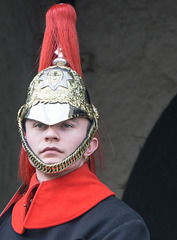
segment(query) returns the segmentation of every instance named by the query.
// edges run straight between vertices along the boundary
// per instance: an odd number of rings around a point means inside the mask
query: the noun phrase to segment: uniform
[[[18,200],[16,204],[11,202],[11,204],[1,218],[0,223],[0,235],[2,240],[7,239],[26,239],[33,240],[41,239],[45,240],[49,239],[74,240],[78,239],[97,240],[112,240],[116,239],[123,240],[135,240],[149,240],[149,234],[144,222],[140,216],[123,202],[114,196],[116,195],[96,177],[88,168],[86,163],[82,167],[60,178],[44,182],[40,185],[37,180],[35,174],[32,178],[27,193]],[[25,205],[31,190],[30,189],[37,187],[34,197],[30,205],[29,210]],[[20,190],[19,190],[14,199],[16,198]]]

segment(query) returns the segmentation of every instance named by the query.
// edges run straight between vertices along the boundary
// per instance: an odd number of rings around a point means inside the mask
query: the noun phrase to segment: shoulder
[[[118,219],[120,216],[121,220],[122,218],[126,220],[127,218],[130,219],[138,219],[142,221],[144,221],[143,220],[138,213],[126,204],[126,203],[119,199],[113,196],[111,196],[102,201],[96,206],[99,208],[100,208],[104,209],[102,210],[107,212],[107,209],[109,209],[109,211],[108,213],[112,216],[117,216]]]
[[[90,212],[90,214],[93,214],[92,218],[94,222],[94,224],[99,226],[100,222],[103,230],[104,228],[104,238],[102,239],[106,240],[111,239],[111,240],[118,239],[144,240],[148,240],[150,239],[149,234],[149,232],[144,221],[138,213],[137,213],[125,203],[119,199],[113,196],[111,196],[102,201],[93,208]]]

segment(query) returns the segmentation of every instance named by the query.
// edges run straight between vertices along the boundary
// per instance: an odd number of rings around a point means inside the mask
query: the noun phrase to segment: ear
[[[83,157],[88,157],[95,152],[95,151],[98,147],[98,139],[95,137],[94,137],[91,142],[88,148],[84,154]]]

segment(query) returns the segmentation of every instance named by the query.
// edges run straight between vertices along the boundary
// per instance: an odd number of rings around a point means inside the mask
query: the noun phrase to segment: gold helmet
[[[61,66],[61,56],[58,61],[54,60],[56,65],[43,70],[36,75],[32,81],[28,89],[27,98],[26,102],[20,109],[17,116],[19,130],[23,145],[24,148],[28,156],[36,168],[41,171],[48,173],[57,173],[64,170],[80,159],[87,149],[98,128],[98,123],[99,115],[97,109],[91,104],[88,92],[80,75],[69,67],[65,66]],[[90,120],[91,124],[86,137],[77,149],[59,163],[51,164],[46,164],[33,152],[25,138],[24,131],[24,119],[30,119],[35,120],[43,123],[47,125],[52,125],[76,117],[85,117]]]

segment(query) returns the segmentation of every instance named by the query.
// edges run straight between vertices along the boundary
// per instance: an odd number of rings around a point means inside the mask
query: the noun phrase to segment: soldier
[[[0,239],[32,239],[53,239],[74,240],[78,239],[97,240],[129,239],[134,240],[149,240],[149,234],[144,222],[138,214],[116,197],[114,193],[94,175],[94,153],[98,147],[97,131],[99,115],[97,110],[91,102],[82,78],[79,49],[76,30],[76,14],[74,8],[67,4],[59,4],[51,7],[46,14],[46,26],[41,53],[39,68],[39,72],[32,81],[29,87],[26,102],[19,110],[17,119],[22,145],[20,164],[20,172],[23,184],[1,214],[0,227]]]

